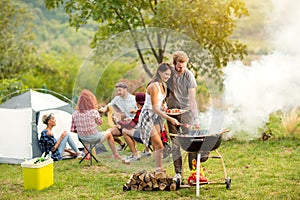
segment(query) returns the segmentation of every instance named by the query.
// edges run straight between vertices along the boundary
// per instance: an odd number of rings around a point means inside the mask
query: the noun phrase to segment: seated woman
[[[54,136],[52,132],[52,128],[56,125],[56,121],[54,116],[51,112],[51,114],[47,114],[42,117],[42,119],[43,123],[47,125],[46,129],[45,129],[41,132],[41,136],[39,142],[41,149],[44,154],[44,151],[46,155],[50,153],[51,151],[51,158],[55,161],[62,160],[62,155],[64,151],[70,153],[74,158],[81,155],[76,145],[69,134],[65,131],[64,131],[58,139],[54,138]],[[67,142],[70,146],[74,151],[74,152],[67,149],[66,150],[66,146]]]
[[[91,91],[84,89],[81,93],[79,99],[77,103],[76,111],[72,115],[72,122],[71,131],[77,133],[78,133],[78,137],[84,141],[98,141],[102,143],[106,140],[108,140],[109,147],[111,148],[113,154],[113,158],[117,159],[121,158],[117,151],[114,143],[114,139],[110,131],[106,131],[102,132],[98,132],[97,126],[102,124],[102,119],[97,109],[98,107],[97,99]],[[89,160],[92,158],[88,155],[85,159]],[[86,149],[83,150],[87,153]]]

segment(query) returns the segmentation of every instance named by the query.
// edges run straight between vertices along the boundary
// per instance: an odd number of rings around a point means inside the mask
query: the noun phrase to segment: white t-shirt
[[[134,118],[134,116],[135,114],[130,113],[130,110],[135,109],[136,109],[135,95],[129,94],[128,95],[125,99],[120,96],[115,96],[112,101],[107,105],[110,106],[117,106],[121,111],[125,113],[127,119],[128,118]]]

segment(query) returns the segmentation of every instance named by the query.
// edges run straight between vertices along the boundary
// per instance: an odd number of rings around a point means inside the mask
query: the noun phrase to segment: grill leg
[[[215,150],[215,151],[218,155],[221,160],[222,165],[224,173],[224,175],[225,181],[228,177],[227,176],[227,173],[224,160],[220,153],[219,154],[218,150]]]
[[[200,194],[200,180],[199,182],[200,178],[200,164],[201,154],[199,151],[197,154],[197,162],[196,167],[197,165],[196,170],[196,196],[199,196]]]

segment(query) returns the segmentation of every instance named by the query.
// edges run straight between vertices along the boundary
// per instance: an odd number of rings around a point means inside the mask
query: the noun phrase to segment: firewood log
[[[153,190],[153,188],[148,186],[144,188],[145,191],[149,191]]]
[[[165,173],[149,172],[148,172],[144,170],[139,172],[138,172],[131,175],[129,180],[123,186],[123,191],[127,191],[131,190],[136,191],[146,190],[144,191],[157,190],[169,190],[173,191],[177,189],[176,186],[177,186],[176,181],[174,181],[172,177],[168,176],[167,177]]]
[[[145,173],[143,173],[139,175],[138,178],[142,181],[144,181]]]
[[[159,190],[161,190],[162,191],[163,189],[164,191],[167,186],[167,184],[163,183],[159,183]]]
[[[137,185],[131,185],[131,190],[133,191],[137,191],[138,187]]]
[[[162,178],[166,178],[166,174],[164,173],[158,172],[160,173],[155,173],[155,177],[158,179]]]
[[[137,184],[137,181],[133,179],[130,179],[129,182],[130,185],[134,185]]]
[[[170,191],[175,191],[176,189],[176,182],[174,181],[170,184],[169,189],[170,187]]]
[[[138,191],[142,191],[143,190],[143,186],[141,185],[138,186]]]
[[[150,180],[149,182],[148,180],[147,185],[152,188],[153,186],[153,184]]]
[[[167,177],[166,180],[168,185],[171,185],[173,181],[173,178],[171,177]]]
[[[123,191],[129,191],[131,186],[128,184],[124,184],[123,187]]]
[[[144,181],[139,184],[144,188],[147,186],[147,182],[146,184]]]
[[[148,173],[146,173],[144,179],[145,182],[147,182],[151,181],[150,174]]]

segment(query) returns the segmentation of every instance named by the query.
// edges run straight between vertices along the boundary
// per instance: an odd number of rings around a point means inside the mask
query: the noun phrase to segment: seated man
[[[115,87],[117,90],[117,96],[113,98],[113,100],[104,107],[99,108],[99,112],[107,112],[109,106],[112,106],[114,109],[114,119],[119,121],[122,120],[129,121],[133,118],[136,111],[135,97],[131,94],[128,91],[128,85],[124,82],[119,82]],[[118,137],[122,136],[122,130],[117,127],[113,127],[109,130],[113,136],[115,141],[120,144],[118,151],[121,151],[125,149],[126,145],[123,141],[118,138]]]

